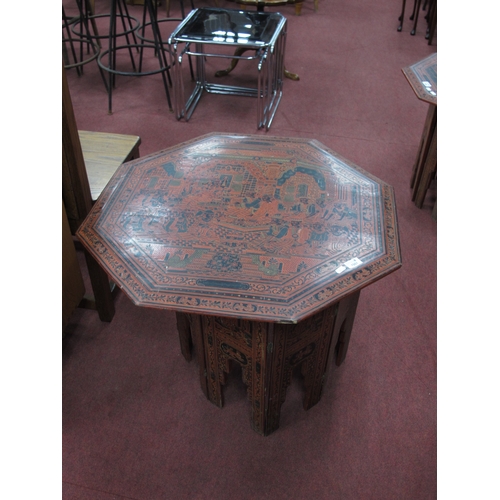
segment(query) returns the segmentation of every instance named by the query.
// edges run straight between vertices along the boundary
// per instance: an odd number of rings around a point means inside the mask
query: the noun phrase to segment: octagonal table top
[[[170,309],[183,312],[234,317],[253,320],[295,323],[382,278],[401,266],[397,219],[393,188],[314,140],[212,133],[124,164],[118,169],[76,234],[82,243],[135,305]]]
[[[437,53],[434,53],[418,62],[402,69],[402,71],[410,85],[419,99],[437,106]]]

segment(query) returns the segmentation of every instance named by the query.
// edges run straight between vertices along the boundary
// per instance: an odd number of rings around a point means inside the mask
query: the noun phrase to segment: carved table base
[[[320,400],[328,369],[330,359],[334,356],[337,367],[343,362],[346,355],[360,292],[356,292],[326,309],[296,324],[281,324],[193,314],[176,313],[182,353],[187,360],[191,359],[191,347],[193,343],[198,362],[202,390],[210,401],[219,407],[223,406],[222,387],[230,370],[231,362],[238,362],[242,368],[243,381],[248,387],[248,396],[251,403],[251,425],[255,431],[266,436],[278,429],[281,406],[285,400],[287,388],[290,384],[293,370],[299,366],[304,377],[305,391],[303,406],[306,411]]]

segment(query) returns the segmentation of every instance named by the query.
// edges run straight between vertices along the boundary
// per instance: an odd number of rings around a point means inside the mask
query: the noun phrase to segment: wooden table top
[[[437,105],[437,53],[435,53],[412,65],[403,68],[402,71],[418,98],[428,103]]]
[[[138,150],[142,139],[138,136],[88,131],[78,131],[91,191],[92,200],[96,200],[99,196],[107,183],[120,165],[124,162],[130,159],[132,154]]]
[[[397,220],[393,188],[344,159],[315,140],[222,134],[214,133],[123,164],[111,180],[77,233],[83,244],[136,305],[170,309],[184,312],[277,322],[295,323],[380,279],[401,266]]]

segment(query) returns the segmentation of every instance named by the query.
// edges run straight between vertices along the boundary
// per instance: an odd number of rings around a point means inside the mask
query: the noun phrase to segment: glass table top
[[[257,46],[269,45],[285,20],[281,14],[218,8],[200,8],[193,10],[190,14],[171,35],[171,40],[190,42],[205,42],[225,44],[245,44]]]

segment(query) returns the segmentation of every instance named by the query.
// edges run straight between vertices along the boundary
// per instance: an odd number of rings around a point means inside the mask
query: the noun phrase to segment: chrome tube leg
[[[172,86],[173,97],[174,107],[174,112],[177,119],[179,119],[180,111],[180,106],[179,102],[180,98],[180,84],[178,70],[180,65],[179,58],[177,50],[177,42],[171,45],[169,53],[171,64],[173,81]]]
[[[264,91],[263,86],[263,58],[261,58],[258,63],[257,91],[257,128],[259,129],[262,127],[264,118],[263,115],[263,95]]]
[[[183,54],[181,54],[176,61],[177,65],[177,84],[179,91],[178,96],[179,94],[177,117],[178,120],[184,116],[186,103],[184,91],[184,86],[182,72],[182,66]]]

